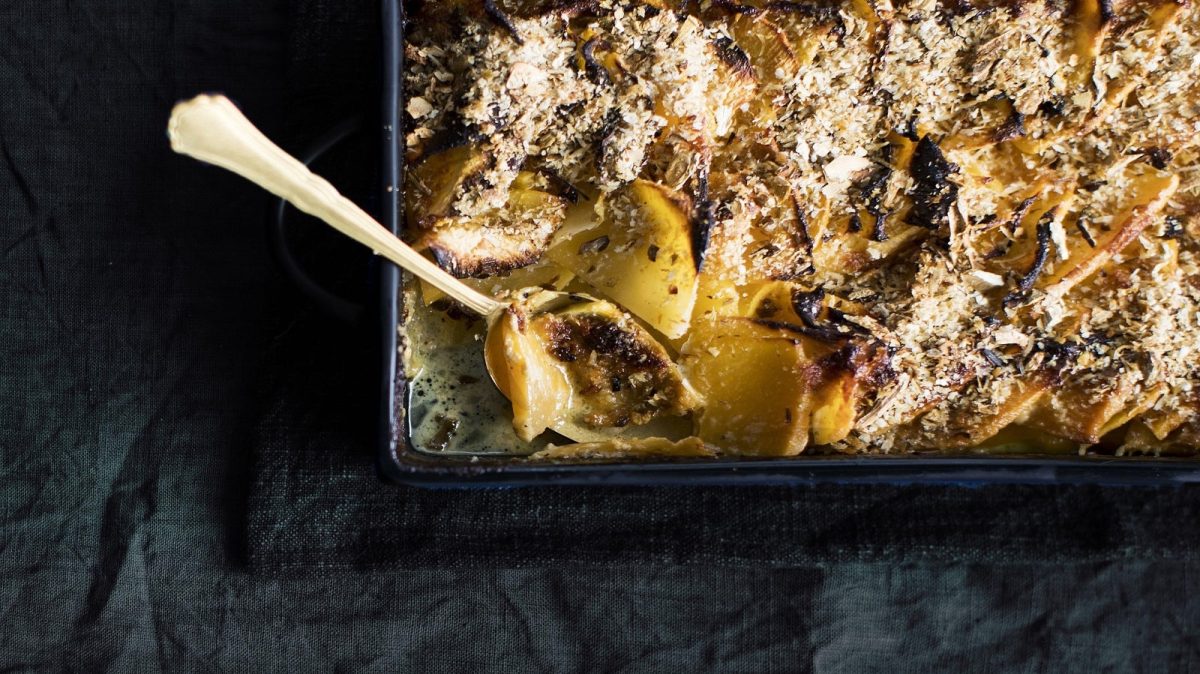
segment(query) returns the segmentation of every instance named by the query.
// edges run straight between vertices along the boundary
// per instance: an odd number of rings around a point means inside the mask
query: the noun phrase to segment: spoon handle
[[[480,293],[449,274],[404,243],[355,204],[341,194],[328,182],[318,176],[267,138],[223,95],[201,95],[175,105],[168,127],[168,136],[175,151],[237,173],[364,245],[437,288],[478,314],[488,316],[503,306],[499,301]]]

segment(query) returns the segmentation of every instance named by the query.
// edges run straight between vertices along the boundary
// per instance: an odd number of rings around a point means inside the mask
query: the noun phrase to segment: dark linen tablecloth
[[[345,115],[373,107],[377,11],[372,1],[18,0],[0,5],[0,669],[6,671],[869,671],[1189,671],[1197,669],[1196,499],[1190,491],[1074,489],[875,489],[427,492],[380,486],[370,471],[374,404],[371,337],[322,318],[278,275],[261,233],[268,200],[242,180],[169,154],[162,131],[172,102],[202,90],[224,90],[273,136],[294,151]],[[366,276],[353,249],[339,248],[321,273],[348,292],[361,291]],[[333,177],[351,192],[376,158],[365,150]]]

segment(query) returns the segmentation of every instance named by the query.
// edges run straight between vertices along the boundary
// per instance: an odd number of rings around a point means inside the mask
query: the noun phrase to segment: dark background
[[[294,152],[346,115],[374,110],[378,20],[375,0],[144,0],[13,0],[0,8],[0,670],[23,670],[686,671],[1190,671],[1200,667],[1197,565],[1187,556],[1144,547],[1131,554],[1116,539],[1104,554],[1037,562],[1011,556],[1002,563],[919,561],[900,555],[788,568],[727,565],[472,563],[423,559],[422,563],[255,565],[245,542],[261,417],[281,368],[275,345],[291,339],[328,352],[329,363],[307,382],[368,437],[374,413],[370,397],[335,387],[375,384],[368,336],[321,318],[281,277],[268,251],[263,226],[269,201],[242,180],[170,154],[163,133],[172,102],[207,89],[227,92],[263,128]],[[360,291],[366,275],[351,249],[336,249],[322,273],[349,292]],[[361,190],[378,159],[367,149],[341,158],[334,182]],[[1174,517],[1194,528],[1195,508],[1155,513],[1159,527]],[[1145,491],[1105,492],[1104,501],[1138,505]],[[1071,512],[1086,531],[1088,512]]]

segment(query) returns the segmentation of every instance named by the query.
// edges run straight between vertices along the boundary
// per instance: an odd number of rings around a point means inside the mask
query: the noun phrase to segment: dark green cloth
[[[371,368],[371,339],[320,319],[278,276],[264,242],[265,197],[239,179],[168,153],[163,130],[171,102],[202,90],[224,90],[271,134],[297,150],[318,130],[373,102],[374,2],[165,0],[159,2],[23,0],[0,4],[0,607],[0,670],[7,671],[902,671],[1191,671],[1200,666],[1195,638],[1197,574],[1190,553],[1196,512],[1178,492],[1103,491],[1094,510],[1077,501],[1044,533],[1047,547],[1067,536],[1087,563],[1065,554],[1052,563],[967,564],[947,561],[897,562],[914,530],[884,532],[870,563],[849,561],[783,568],[662,563],[661,552],[686,546],[696,524],[675,520],[655,525],[655,542],[631,544],[639,563],[581,567],[554,563],[564,548],[537,549],[491,532],[497,522],[525,521],[534,542],[554,534],[556,503],[530,503],[545,519],[508,520],[508,508],[530,495],[478,496],[459,514],[453,494],[407,500],[370,482],[371,407],[352,405],[327,365],[288,390],[315,396],[288,408],[313,411],[311,444],[298,448],[303,464],[265,461],[274,399],[292,339],[330,350],[353,382]],[[824,509],[862,551],[873,517],[927,492],[916,490],[879,502],[825,498]],[[280,476],[306,499],[304,510],[255,502],[278,493],[252,489],[252,477],[289,464],[313,472]],[[414,539],[415,525],[482,536],[465,558],[451,541]],[[365,277],[357,266],[327,272],[348,291],[362,287]],[[353,492],[379,495],[402,512],[366,511]],[[1058,508],[1059,496],[1031,490],[1023,497]],[[717,504],[750,502],[715,490],[706,498]],[[776,494],[772,508],[792,508],[789,495]],[[322,548],[312,539],[321,530],[336,543]],[[975,513],[980,527],[1004,519]],[[592,494],[592,509],[605,509],[604,494]],[[378,518],[362,532],[364,514]]]

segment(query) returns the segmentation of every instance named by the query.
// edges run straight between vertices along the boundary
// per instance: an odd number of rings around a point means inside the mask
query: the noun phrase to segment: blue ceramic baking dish
[[[1084,456],[982,456],[968,455],[808,456],[793,459],[651,460],[617,463],[553,462],[527,460],[518,456],[444,456],[411,445],[407,422],[407,388],[398,354],[398,328],[402,308],[401,275],[392,265],[378,265],[380,305],[378,329],[382,347],[382,385],[378,463],[382,476],[389,481],[431,487],[468,487],[558,484],[666,485],[671,484],[809,484],[826,482],[991,484],[996,483],[1083,483],[1136,485],[1157,485],[1200,481],[1200,460],[1172,458]],[[403,227],[403,87],[405,12],[402,0],[382,0],[382,100],[381,127],[382,149],[380,219],[397,234]]]

